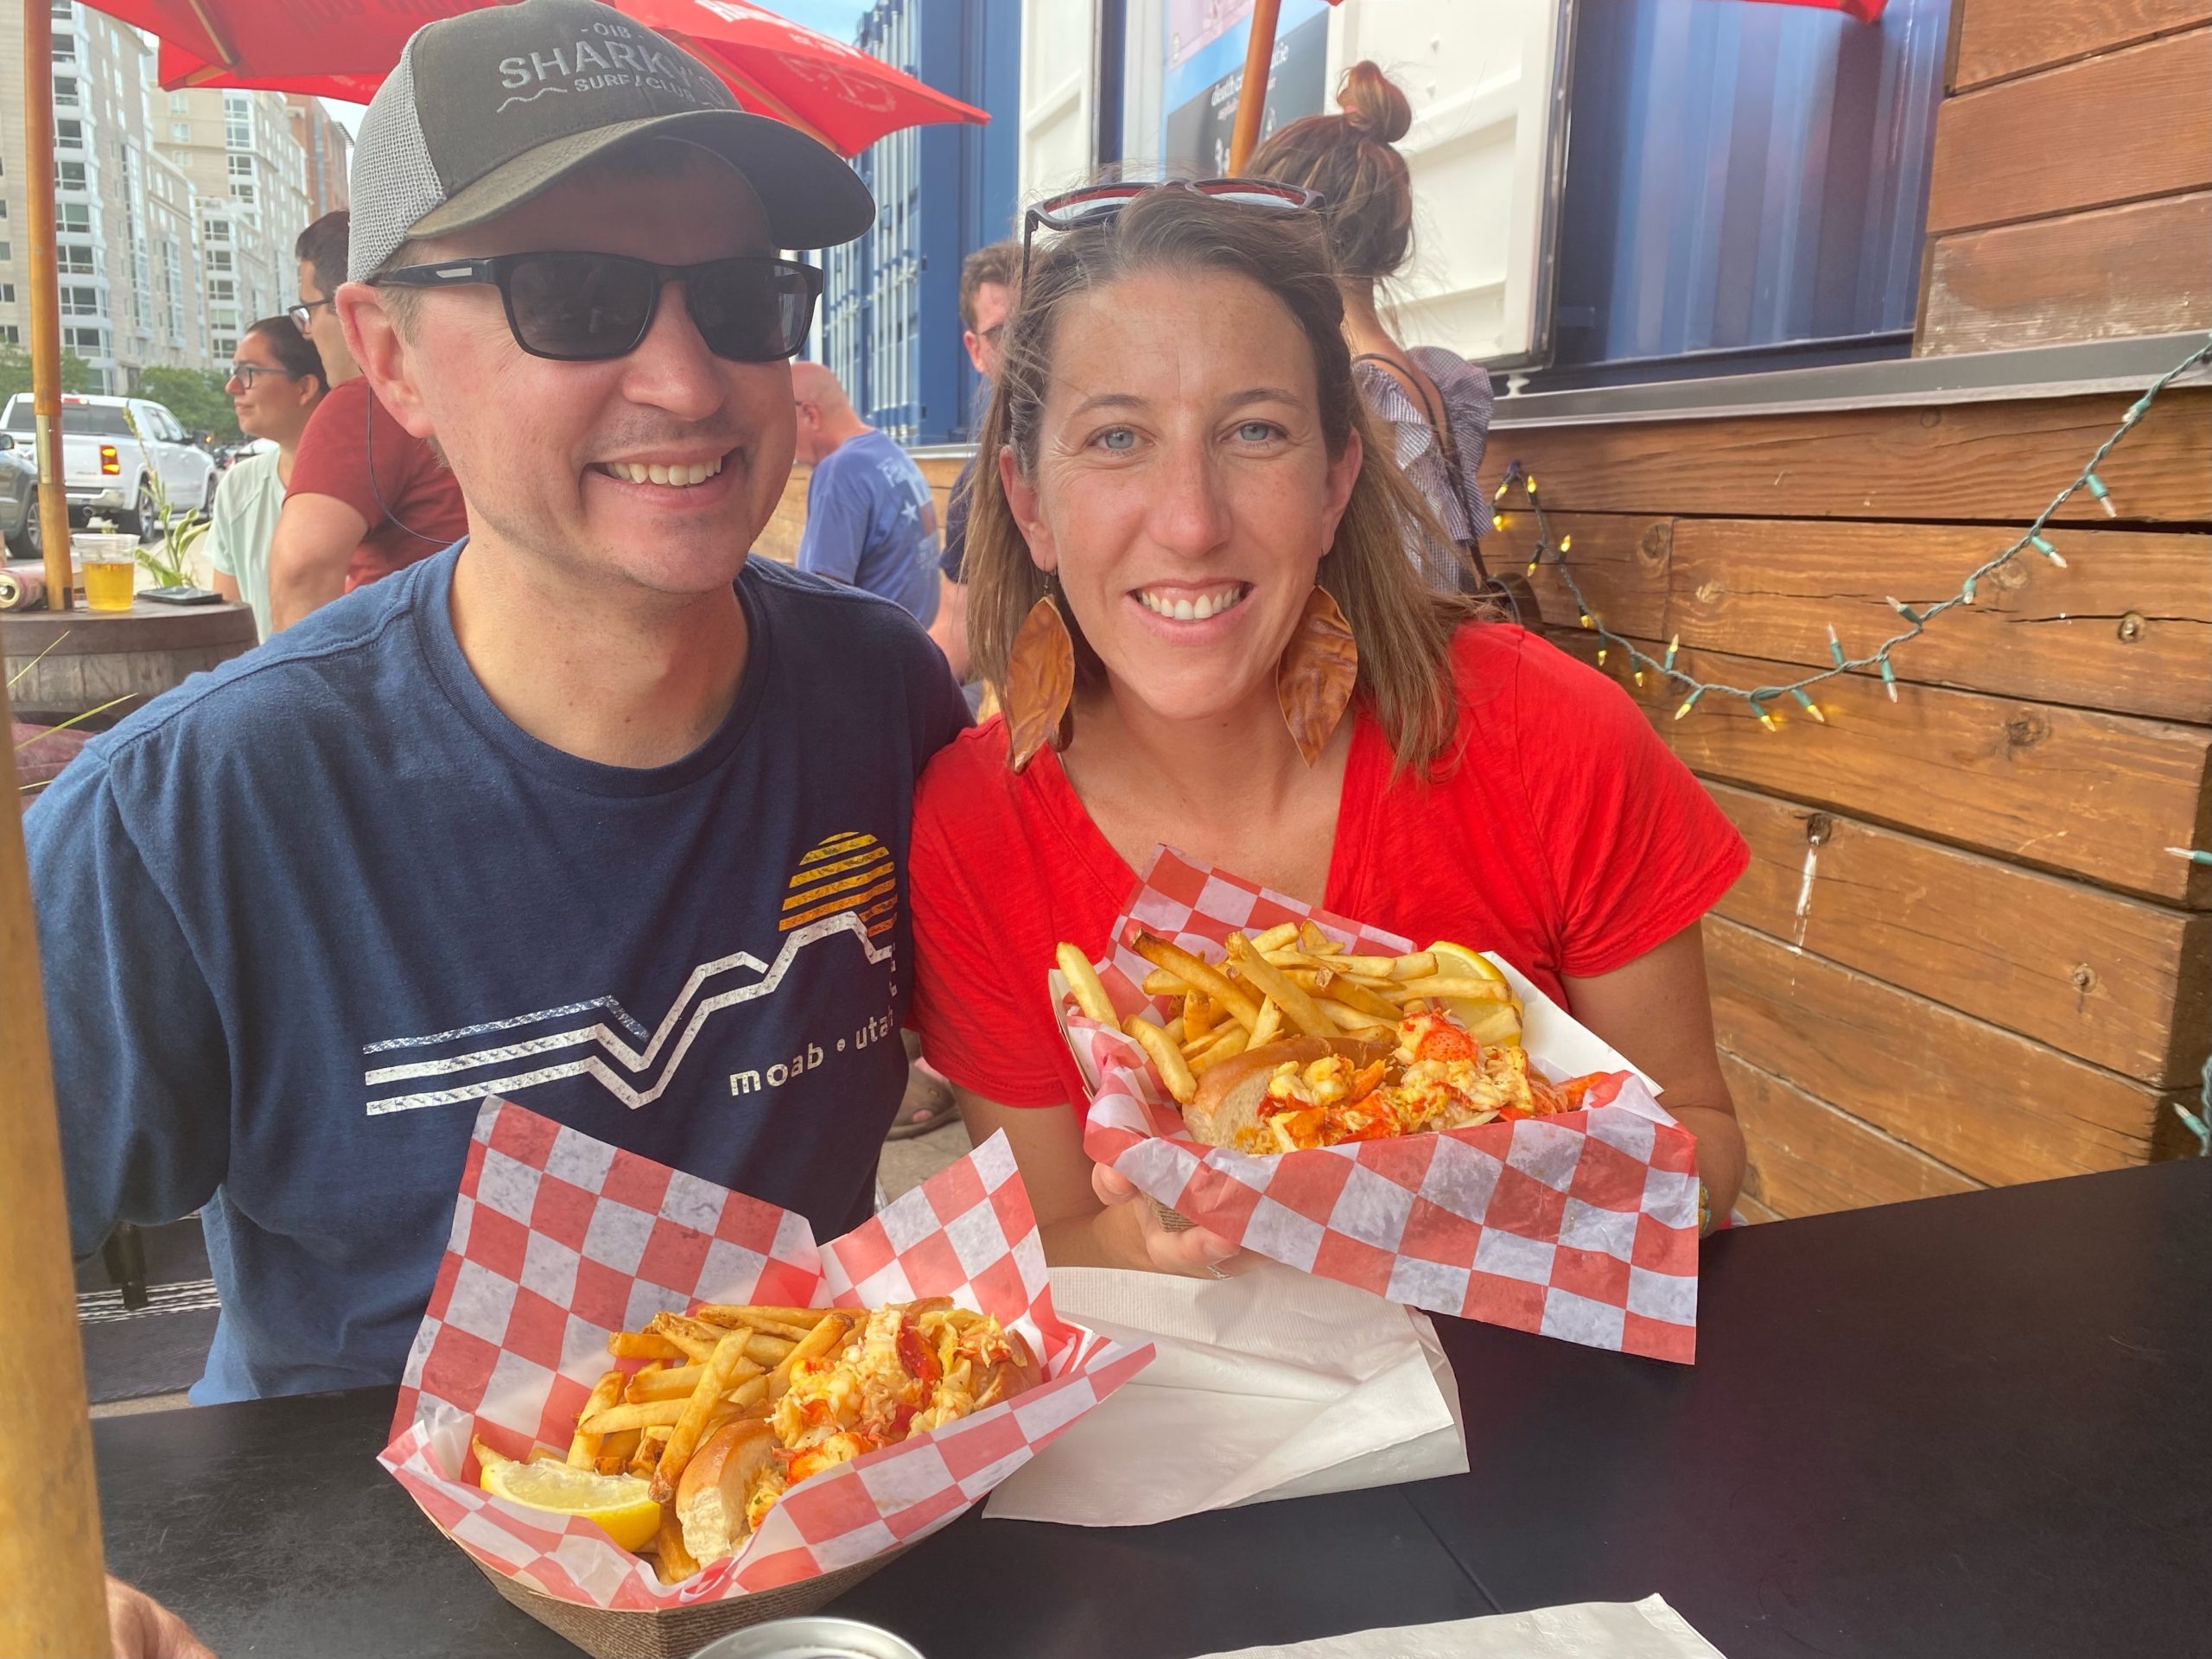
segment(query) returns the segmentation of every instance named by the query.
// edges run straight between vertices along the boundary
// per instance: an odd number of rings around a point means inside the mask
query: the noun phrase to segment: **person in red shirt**
[[[1482,620],[1467,598],[1426,590],[1403,552],[1408,524],[1443,536],[1403,476],[1369,444],[1318,216],[1291,200],[1243,206],[1171,185],[1082,205],[1026,275],[982,446],[968,536],[970,643],[1008,709],[937,755],[918,790],[910,865],[918,976],[911,1016],[929,1062],[952,1082],[972,1135],[1007,1133],[1053,1261],[1219,1274],[1231,1247],[1204,1229],[1169,1234],[1125,1181],[1082,1152],[1079,1077],[1057,1031],[1045,977],[1059,939],[1095,958],[1158,843],[1418,942],[1449,939],[1503,956],[1659,1082],[1671,1112],[1693,1132],[1714,1214],[1725,1214],[1741,1185],[1744,1146],[1715,1051],[1698,922],[1748,862],[1745,842],[1617,685],[1517,626]],[[1276,682],[1317,583],[1338,601],[1359,652],[1350,706],[1294,736]],[[1041,595],[1057,606],[1076,651],[1071,741],[1011,769],[1009,728],[1052,729],[1014,640]]]
[[[296,248],[302,299],[292,315],[321,349],[332,384],[301,437],[269,556],[271,629],[283,629],[327,603],[435,553],[468,533],[460,485],[429,442],[410,434],[386,412],[348,353],[331,296],[345,278],[350,219],[341,209],[321,218],[303,232]]]

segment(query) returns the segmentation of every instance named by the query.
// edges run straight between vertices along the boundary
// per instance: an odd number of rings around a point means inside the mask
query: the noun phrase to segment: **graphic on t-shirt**
[[[372,1064],[364,1078],[371,1116],[481,1099],[568,1077],[594,1077],[626,1107],[651,1104],[669,1089],[707,1022],[718,1013],[774,994],[806,947],[843,933],[854,936],[871,966],[891,964],[895,947],[877,940],[894,927],[899,902],[898,871],[890,851],[872,833],[847,831],[825,837],[803,856],[789,883],[778,927],[783,941],[771,964],[746,950],[696,966],[656,1029],[649,1031],[611,995],[419,1036],[391,1039],[364,1046]],[[425,1083],[489,1068],[507,1068],[460,1084],[420,1087]],[[486,1038],[496,1040],[463,1052],[430,1056],[423,1052]],[[714,982],[747,970],[760,976],[750,982],[708,992]]]

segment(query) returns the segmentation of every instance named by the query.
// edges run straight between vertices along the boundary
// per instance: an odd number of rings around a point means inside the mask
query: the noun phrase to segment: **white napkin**
[[[1085,1525],[1141,1525],[1240,1503],[1380,1485],[1466,1471],[1469,1465],[1457,1415],[1458,1391],[1430,1321],[1423,1314],[1350,1287],[1261,1260],[1250,1270],[1221,1281],[1098,1268],[1055,1268],[1051,1277],[1058,1313],[1118,1340],[1154,1343],[1157,1358],[1144,1370],[996,1489],[986,1504],[987,1516]]]
[[[1369,1630],[1284,1646],[1255,1647],[1207,1656],[1203,1659],[1724,1659],[1657,1594],[1634,1604],[1590,1603],[1414,1627]]]

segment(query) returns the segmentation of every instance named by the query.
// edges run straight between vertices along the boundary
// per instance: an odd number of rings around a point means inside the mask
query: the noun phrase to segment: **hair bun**
[[[1337,102],[1352,131],[1385,143],[1394,143],[1409,130],[1412,120],[1410,105],[1403,92],[1371,60],[1363,60],[1347,68],[1339,85]]]

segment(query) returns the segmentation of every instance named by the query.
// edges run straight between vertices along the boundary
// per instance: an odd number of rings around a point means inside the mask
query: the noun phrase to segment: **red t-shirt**
[[[1665,747],[1633,702],[1606,677],[1515,626],[1482,623],[1464,628],[1452,646],[1460,713],[1457,758],[1431,783],[1412,770],[1394,778],[1388,741],[1363,709],[1356,718],[1324,899],[1326,910],[1427,943],[1446,938],[1498,954],[1558,999],[1563,977],[1602,976],[1648,951],[1702,916],[1747,865],[1747,845],[1688,769]],[[909,868],[918,974],[910,1015],[929,1061],[954,1082],[1004,1105],[1035,1107],[1081,1099],[1080,1078],[1057,1029],[1046,980],[1058,941],[1070,940],[1096,961],[1138,879],[1094,824],[1049,749],[1018,776],[1007,770],[1003,720],[990,721],[938,753],[918,785]]]
[[[309,417],[296,456],[286,495],[316,494],[332,497],[354,510],[370,527],[349,562],[346,582],[347,593],[426,557],[467,534],[466,513],[458,481],[427,443],[405,431],[377,399],[364,377],[334,386]],[[373,482],[368,463],[373,454]]]

